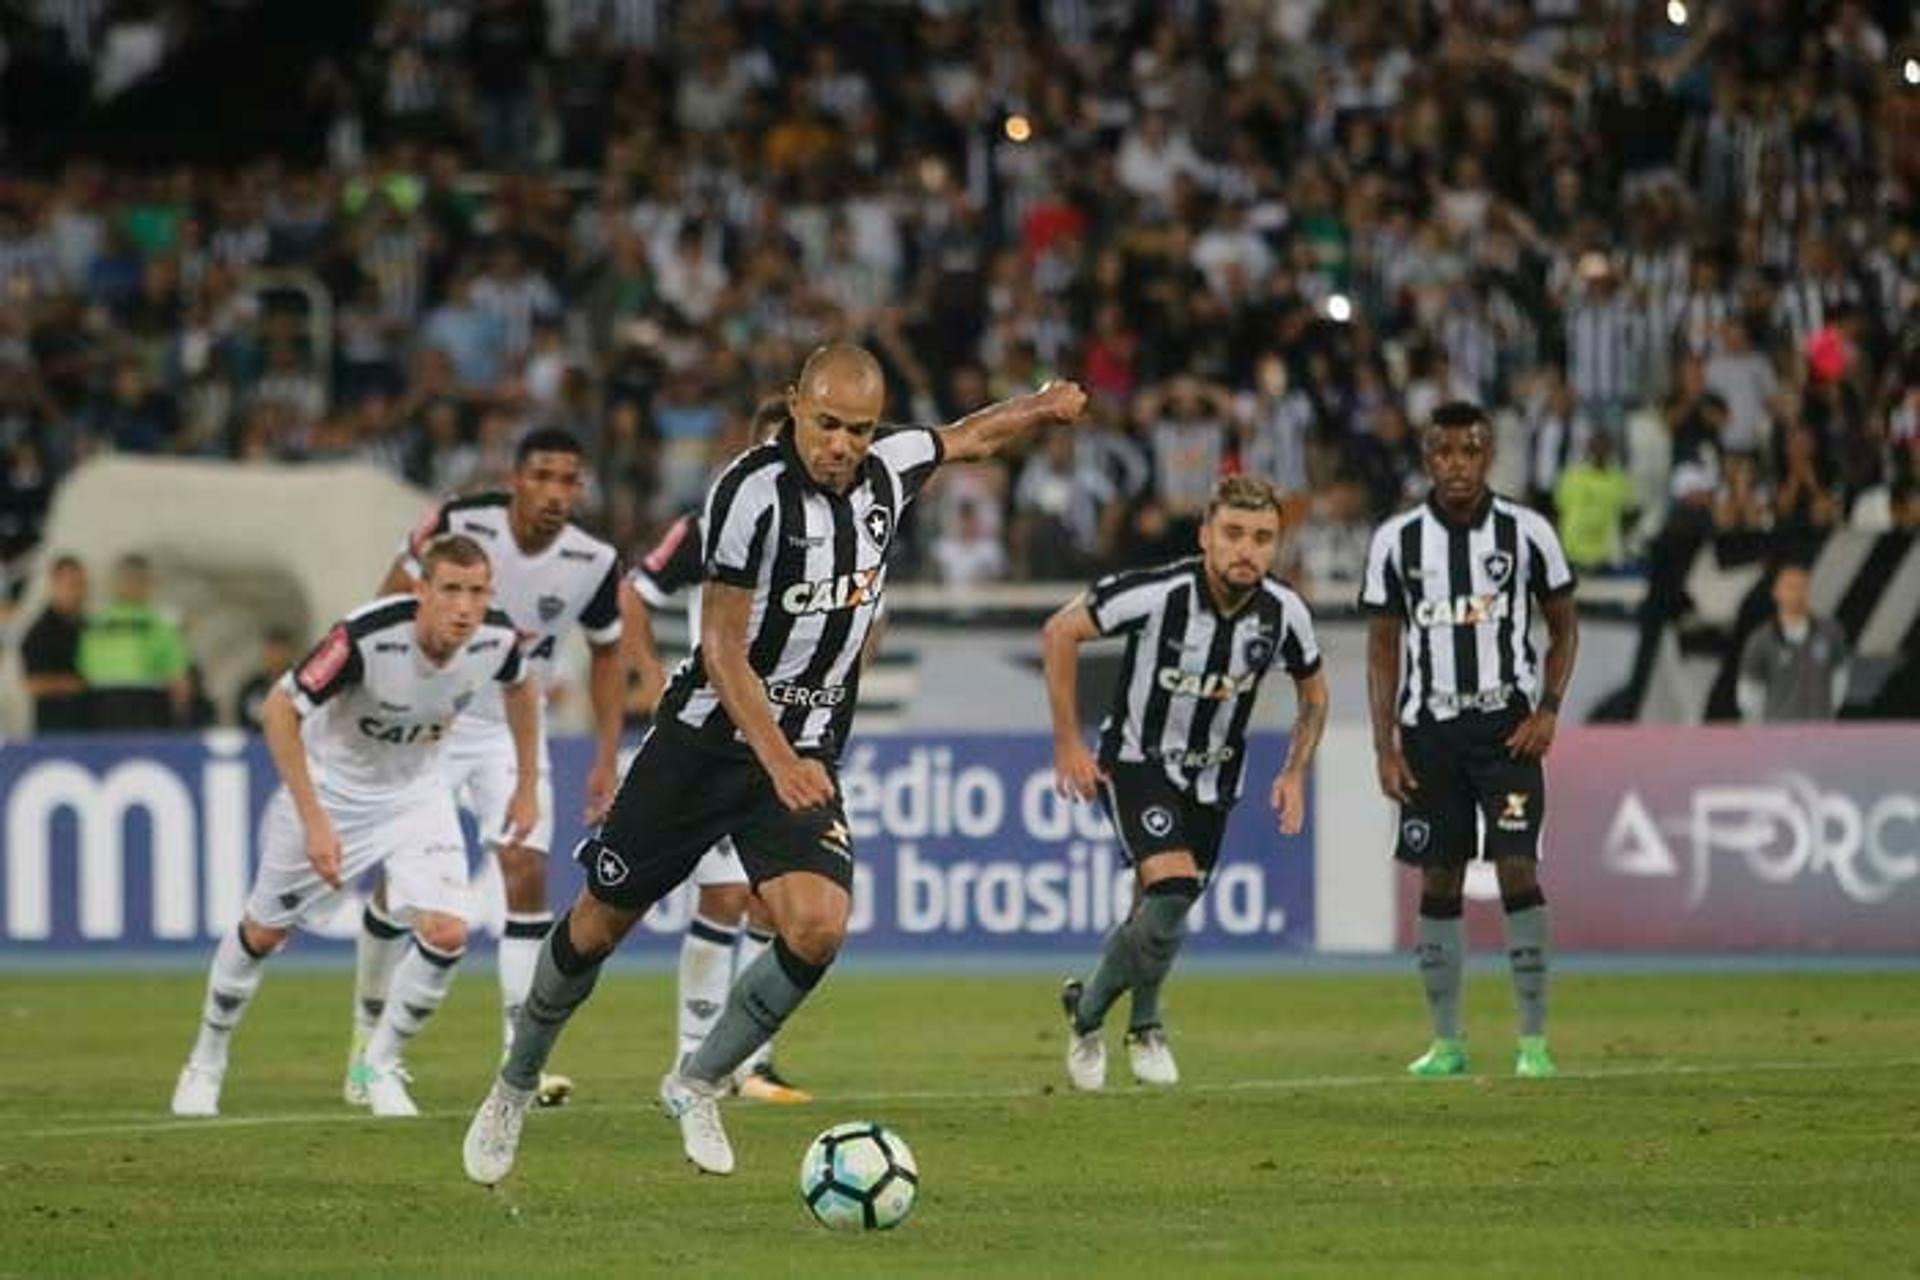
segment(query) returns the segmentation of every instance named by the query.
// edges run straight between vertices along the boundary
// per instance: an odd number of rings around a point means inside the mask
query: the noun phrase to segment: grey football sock
[[[571,943],[569,918],[563,915],[555,924],[541,948],[530,989],[516,1019],[511,1046],[499,1074],[507,1084],[526,1091],[537,1087],[540,1075],[565,1024],[594,988],[604,956],[591,958],[581,955]]]
[[[1419,964],[1434,1034],[1437,1038],[1456,1039],[1460,1037],[1459,1003],[1462,986],[1465,945],[1463,902],[1459,899],[1439,899],[1422,896],[1418,923],[1418,948]]]
[[[1136,914],[1136,959],[1129,1030],[1136,1031],[1160,1025],[1159,993],[1183,942],[1186,919],[1201,890],[1200,882],[1194,877],[1171,877],[1154,882],[1145,889]]]
[[[712,1084],[724,1079],[775,1033],[825,975],[826,967],[804,961],[789,950],[784,940],[776,938],[772,947],[738,976],[730,990],[726,1007],[697,1050],[679,1068],[683,1076]]]
[[[1100,962],[1085,981],[1076,1006],[1073,1025],[1076,1034],[1085,1035],[1101,1027],[1109,1007],[1133,984],[1140,949],[1136,915],[1113,927],[1104,945]]]
[[[1506,902],[1506,936],[1520,1035],[1535,1036],[1544,1034],[1547,1012],[1549,916],[1544,896],[1537,889]]]

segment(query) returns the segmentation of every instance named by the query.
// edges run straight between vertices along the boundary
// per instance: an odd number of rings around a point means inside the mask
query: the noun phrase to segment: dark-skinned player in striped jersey
[[[1106,1079],[1105,1015],[1124,992],[1133,995],[1126,1040],[1133,1077],[1145,1085],[1177,1084],[1179,1073],[1162,1024],[1159,995],[1184,938],[1187,917],[1217,861],[1228,815],[1239,793],[1245,761],[1245,736],[1263,677],[1277,663],[1294,679],[1298,707],[1288,757],[1271,785],[1270,801],[1284,835],[1298,834],[1305,818],[1307,772],[1324,730],[1329,697],[1308,609],[1297,593],[1269,576],[1283,532],[1279,494],[1266,479],[1237,474],[1219,482],[1198,533],[1200,555],[1104,578],[1049,619],[1043,633],[1044,667],[1052,715],[1058,786],[1069,796],[1102,801],[1135,878],[1136,898],[1131,915],[1109,934],[1098,967],[1086,978],[1068,980],[1061,997],[1070,1025],[1067,1066],[1070,1082],[1080,1090],[1101,1090]],[[1076,702],[1078,649],[1101,636],[1126,636],[1125,656],[1096,757],[1083,739]]]
[[[1408,1066],[1415,1076],[1452,1076],[1469,1069],[1459,1013],[1466,943],[1463,902],[1466,867],[1478,855],[1493,861],[1505,914],[1506,936],[1519,1023],[1515,1075],[1540,1079],[1556,1073],[1545,1035],[1549,935],[1547,907],[1537,874],[1545,795],[1543,762],[1555,735],[1561,702],[1572,677],[1578,644],[1574,576],[1551,524],[1533,510],[1493,493],[1487,483],[1494,438],[1484,411],[1469,402],[1439,405],[1423,435],[1423,453],[1433,487],[1428,500],[1385,521],[1373,535],[1359,605],[1369,616],[1368,667],[1369,704],[1380,787],[1400,807],[1396,858],[1421,870],[1417,955],[1434,1035],[1428,1050]],[[1549,643],[1543,659],[1536,658],[1532,626],[1535,610],[1544,618]]]

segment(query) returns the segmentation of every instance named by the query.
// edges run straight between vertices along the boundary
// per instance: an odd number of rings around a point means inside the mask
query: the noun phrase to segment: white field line
[[[159,1118],[19,1131],[20,1138],[59,1138],[204,1132],[226,1129],[374,1124],[386,1123],[344,1104],[338,1109],[321,1112],[187,1119]],[[1594,1082],[1654,1078],[1723,1077],[1759,1074],[1816,1072],[1853,1073],[1920,1067],[1920,1057],[1830,1062],[1794,1060],[1694,1064],[1658,1062],[1628,1066],[1561,1071],[1558,1082]],[[1372,1087],[1422,1088],[1470,1083],[1509,1084],[1516,1088],[1551,1089],[1553,1083],[1511,1081],[1500,1075],[1471,1075],[1435,1080],[1414,1079],[1404,1074],[1300,1076],[1182,1084],[1170,1094],[1228,1094],[1254,1092],[1320,1091]],[[969,1105],[1039,1099],[1048,1095],[1040,1086],[1019,1089],[930,1091],[884,1091],[853,1094],[824,1099],[837,1108],[891,1103]],[[557,1115],[639,1113],[657,1109],[653,1102],[568,1104]],[[468,1119],[471,1111],[422,1111],[422,1120]],[[1143,1097],[1144,1090],[1125,1089],[1110,1096]],[[1079,1097],[1063,1085],[1053,1086],[1054,1095]]]

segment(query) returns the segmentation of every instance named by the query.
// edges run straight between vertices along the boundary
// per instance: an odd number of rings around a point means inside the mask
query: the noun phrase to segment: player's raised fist
[[[1050,416],[1061,422],[1070,422],[1078,418],[1084,411],[1087,401],[1086,393],[1078,383],[1070,380],[1050,380],[1036,395]]]

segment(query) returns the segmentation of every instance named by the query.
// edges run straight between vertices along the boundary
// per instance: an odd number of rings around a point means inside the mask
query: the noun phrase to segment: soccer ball
[[[886,1230],[901,1224],[911,1212],[917,1196],[918,1170],[913,1154],[898,1134],[876,1122],[859,1121],[839,1124],[821,1133],[810,1145],[803,1158],[799,1181],[802,1198],[816,1219],[829,1228],[845,1230]]]

